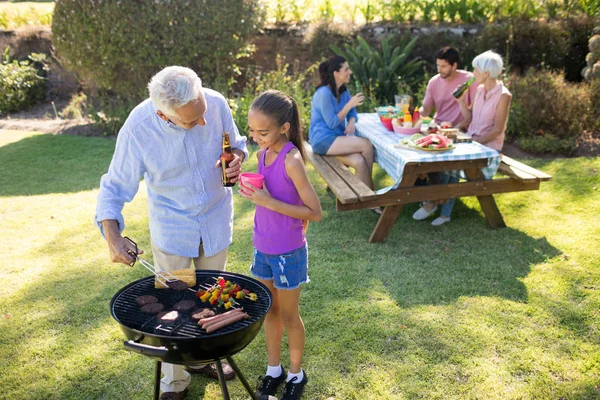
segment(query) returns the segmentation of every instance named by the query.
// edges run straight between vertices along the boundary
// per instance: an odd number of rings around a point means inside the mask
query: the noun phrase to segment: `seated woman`
[[[502,149],[504,141],[512,95],[498,78],[503,68],[503,61],[500,55],[492,51],[487,51],[474,58],[473,63],[475,80],[474,84],[478,85],[476,94],[471,108],[466,104],[466,95],[461,96],[458,100],[463,116],[466,122],[470,121],[468,133],[476,141],[498,151]],[[438,226],[450,221],[450,216],[454,203],[454,199],[449,199],[447,203],[441,205],[441,215],[433,221],[431,225]],[[412,216],[416,220],[421,220],[426,218],[437,210],[437,205],[432,202],[427,202]],[[436,179],[431,179],[435,183],[452,183],[459,182],[457,178],[448,173],[439,173]]]
[[[357,177],[369,187],[373,189],[372,174],[374,148],[369,140],[354,135],[357,118],[356,106],[361,105],[365,99],[361,93],[351,96],[346,85],[350,82],[351,71],[345,59],[340,56],[332,56],[318,66],[321,81],[313,97],[312,104],[309,134],[309,141],[315,154],[337,156],[344,165],[352,167],[355,171]]]

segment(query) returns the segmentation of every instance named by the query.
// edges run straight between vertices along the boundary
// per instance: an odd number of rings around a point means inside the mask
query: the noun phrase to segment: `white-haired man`
[[[107,173],[101,178],[95,221],[107,241],[111,262],[129,264],[135,260],[128,252],[135,252],[135,247],[121,235],[125,227],[122,211],[124,203],[132,201],[137,192],[142,176],[147,186],[151,242],[155,266],[164,270],[188,269],[193,261],[196,269],[211,269],[224,270],[229,246],[232,240],[233,210],[232,189],[222,186],[219,158],[222,151],[222,132],[229,132],[234,159],[226,171],[235,183],[240,172],[242,161],[247,157],[246,138],[240,135],[233,121],[230,109],[224,97],[211,89],[203,88],[201,80],[192,69],[172,65],[157,73],[148,84],[150,96],[133,110],[118,134],[115,151]],[[183,399],[187,393],[191,377],[182,366],[163,363],[162,370],[164,376],[161,381],[162,399],[176,400]],[[185,367],[190,373],[202,373],[216,379],[216,368],[212,363],[199,368]],[[232,379],[236,376],[230,366],[223,364],[226,378]]]

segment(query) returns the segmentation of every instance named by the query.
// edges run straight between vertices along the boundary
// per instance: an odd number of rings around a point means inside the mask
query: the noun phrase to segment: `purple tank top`
[[[267,254],[281,254],[295,250],[304,246],[306,242],[302,229],[302,220],[281,214],[263,207],[257,206],[255,214],[253,244],[258,251]],[[258,172],[264,176],[264,181],[272,197],[287,204],[299,205],[303,204],[294,184],[287,174],[285,168],[285,159],[288,152],[296,147],[289,141],[282,149],[271,165],[265,167],[265,160],[266,150],[262,154],[258,166]]]

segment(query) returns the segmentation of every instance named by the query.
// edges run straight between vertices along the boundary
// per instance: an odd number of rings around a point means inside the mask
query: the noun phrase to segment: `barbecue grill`
[[[110,304],[111,314],[120,325],[128,340],[123,343],[126,349],[153,358],[156,363],[154,389],[154,399],[158,400],[160,391],[161,363],[166,362],[174,364],[193,365],[215,362],[224,400],[230,400],[220,361],[222,358],[227,360],[252,398],[258,400],[254,392],[232,358],[232,356],[246,347],[254,338],[261,328],[263,321],[272,304],[271,294],[266,286],[254,279],[243,275],[220,271],[203,270],[196,271],[197,287],[213,285],[218,276],[236,283],[258,295],[258,301],[239,300],[240,305],[251,318],[242,320],[209,334],[204,331],[191,317],[191,311],[204,307],[211,307],[199,301],[193,292],[187,290],[180,292],[168,289],[154,289],[154,276],[143,278],[133,282],[118,291],[113,297]],[[180,318],[172,323],[165,323],[158,320],[157,316],[143,313],[136,302],[136,298],[142,295],[153,295],[165,306],[165,310],[171,310],[173,305],[181,300],[195,300],[198,306],[187,312],[180,312]]]

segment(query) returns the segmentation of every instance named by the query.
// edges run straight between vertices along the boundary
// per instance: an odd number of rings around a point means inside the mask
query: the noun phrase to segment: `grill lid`
[[[271,297],[267,288],[259,282],[243,275],[220,271],[196,270],[197,284],[193,289],[200,287],[214,284],[214,278],[220,276],[237,284],[257,294],[257,302],[247,299],[237,300],[240,304],[235,307],[240,307],[248,314],[250,318],[239,321],[210,334],[206,333],[197,323],[197,321],[191,319],[192,312],[200,308],[209,308],[218,313],[226,312],[223,307],[212,306],[208,303],[201,302],[194,293],[188,290],[180,292],[168,289],[154,289],[154,275],[134,282],[121,289],[113,298],[111,302],[111,313],[117,322],[131,329],[147,335],[175,339],[191,339],[212,338],[246,328],[263,317],[269,310],[271,306]],[[187,311],[179,311],[180,316],[174,323],[166,323],[158,320],[157,315],[144,314],[136,302],[136,298],[143,295],[151,295],[156,297],[159,303],[164,304],[164,311],[172,311],[174,304],[182,300],[195,300],[195,307]]]

